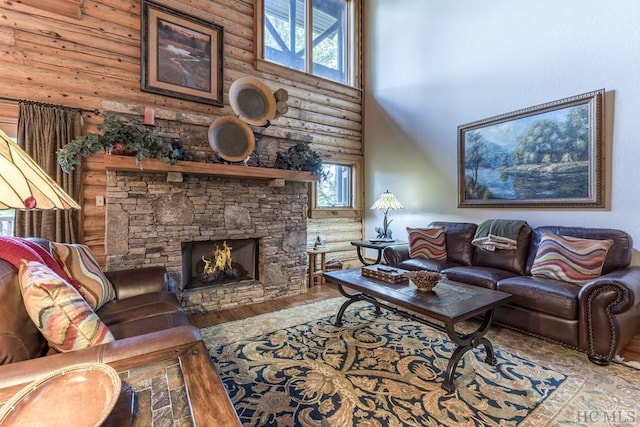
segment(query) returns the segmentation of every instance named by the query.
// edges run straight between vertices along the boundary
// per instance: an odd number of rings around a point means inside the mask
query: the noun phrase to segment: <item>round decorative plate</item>
[[[243,77],[234,81],[229,90],[229,101],[232,108],[239,118],[248,123],[255,126],[265,126],[269,121],[275,117],[276,111],[276,100],[274,95],[266,85],[261,81],[253,77]]]
[[[243,161],[255,150],[255,137],[250,127],[244,121],[232,116],[218,117],[210,126],[208,133],[209,144],[218,155],[225,160],[233,162],[238,162]]]
[[[109,415],[119,398],[121,389],[121,380],[116,371],[108,365],[99,363],[83,363],[65,367],[54,371],[42,378],[26,386],[4,404],[0,410],[0,426],[27,426],[36,425],[85,427],[84,426],[100,426]]]

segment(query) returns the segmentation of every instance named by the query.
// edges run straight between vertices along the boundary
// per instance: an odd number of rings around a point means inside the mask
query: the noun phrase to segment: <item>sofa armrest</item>
[[[168,290],[169,279],[165,267],[159,266],[146,267],[131,269],[108,271],[104,273],[114,287],[116,292],[116,298],[119,300],[143,294],[166,291]]]
[[[0,366],[0,389],[34,381],[55,370],[77,363],[108,363],[169,348],[201,340],[199,329],[194,326],[188,325],[169,329],[114,341],[110,343],[85,349],[46,356]]]
[[[640,326],[640,267],[626,267],[609,273],[591,281],[583,286],[578,294],[580,323],[584,325],[584,338],[589,356],[592,361],[605,363],[612,360],[634,336]]]
[[[393,245],[385,247],[383,251],[383,255],[385,262],[389,265],[394,267],[398,267],[401,262],[405,260],[409,259],[409,244],[400,244],[398,245]]]

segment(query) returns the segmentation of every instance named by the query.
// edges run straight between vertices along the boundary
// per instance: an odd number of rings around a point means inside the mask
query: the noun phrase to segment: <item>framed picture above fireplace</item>
[[[458,126],[458,207],[468,207],[599,208],[604,207],[603,190],[603,117],[604,89],[594,91]]]
[[[147,0],[143,0],[141,15],[141,51],[142,55],[141,80],[141,90],[182,99],[219,106],[223,106],[223,28],[215,24],[156,3]]]

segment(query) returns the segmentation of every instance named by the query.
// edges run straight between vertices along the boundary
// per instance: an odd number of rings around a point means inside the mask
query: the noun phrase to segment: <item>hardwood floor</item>
[[[261,314],[318,301],[338,296],[340,295],[335,287],[326,285],[322,286],[313,286],[308,293],[286,298],[241,307],[203,314],[196,314],[189,317],[192,324],[198,327],[205,327],[217,324],[246,318]],[[633,339],[625,348],[621,354],[624,360],[640,362],[640,332]]]
[[[640,362],[640,330],[634,337],[630,343],[624,348],[620,355],[625,361],[631,361]]]
[[[336,287],[324,285],[320,285],[311,287],[308,293],[261,303],[251,304],[251,305],[202,314],[195,314],[190,316],[190,323],[201,328],[217,324],[246,318],[265,313],[281,310],[287,308],[341,296]]]

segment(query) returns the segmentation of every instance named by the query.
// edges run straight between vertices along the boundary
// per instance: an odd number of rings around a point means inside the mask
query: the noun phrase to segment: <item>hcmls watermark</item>
[[[577,421],[582,423],[598,425],[615,424],[629,424],[634,425],[640,420],[635,411],[623,410],[616,411],[578,411],[577,416]]]

